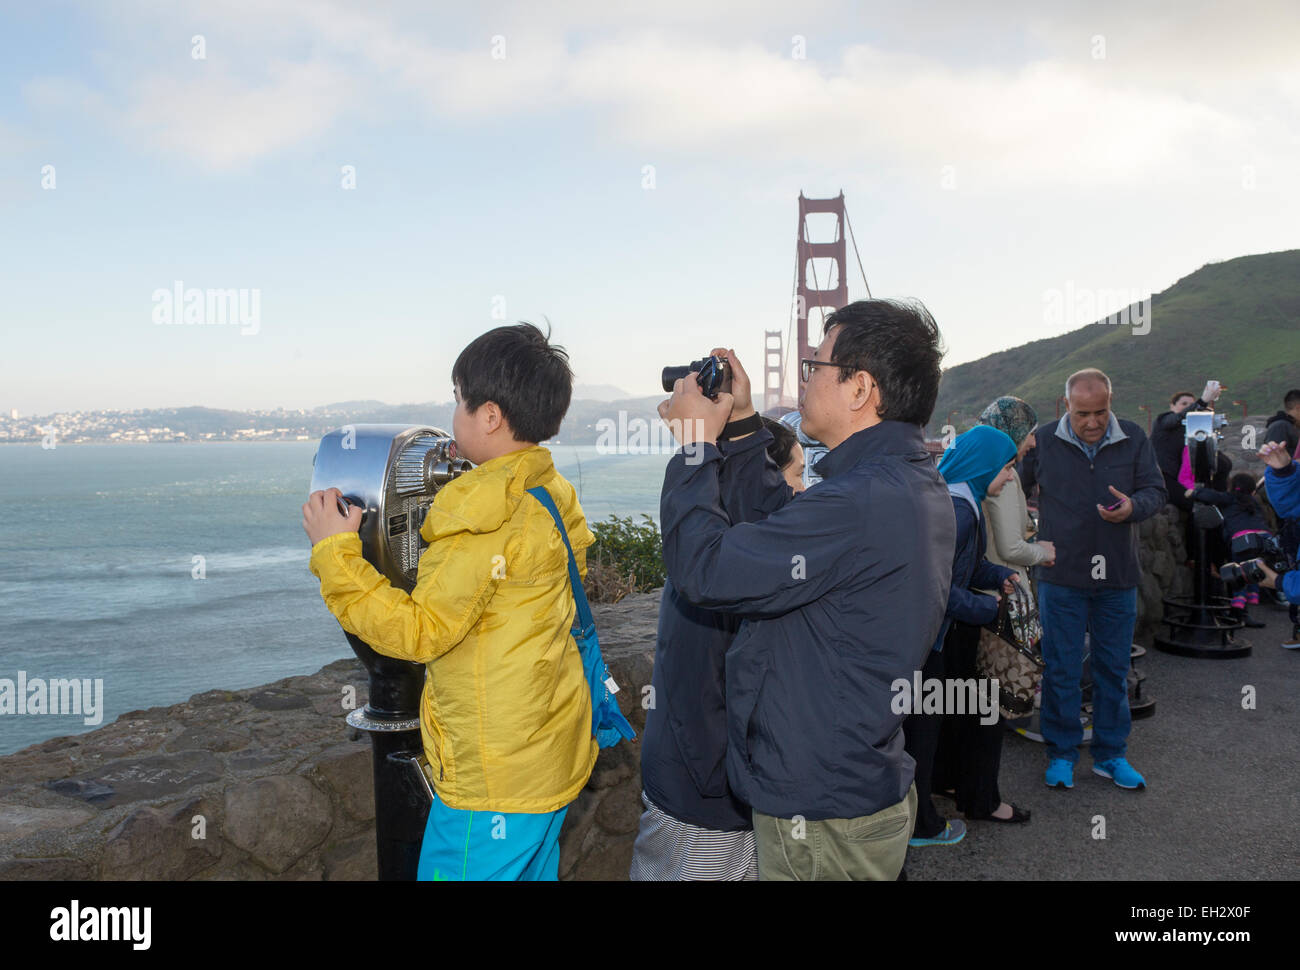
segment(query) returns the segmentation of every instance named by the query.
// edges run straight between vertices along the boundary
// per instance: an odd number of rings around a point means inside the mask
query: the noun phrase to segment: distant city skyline
[[[450,366],[464,344],[490,327],[523,319],[550,324],[582,384],[615,384],[634,397],[657,393],[660,367],[693,359],[719,344],[735,348],[753,376],[762,373],[764,329],[788,332],[797,196],[830,197],[843,190],[873,294],[924,300],[945,334],[948,367],[1083,325],[1052,294],[1156,293],[1210,261],[1299,247],[1300,68],[1294,55],[1300,7],[1276,0],[1214,6],[1101,0],[1082,9],[1052,10],[1026,0],[968,4],[662,0],[629,8],[592,1],[488,3],[446,10],[406,0],[361,6],[333,0],[73,3],[9,7],[0,13],[0,321],[0,414],[196,406],[245,410],[318,406],[356,398],[402,403],[450,399]],[[851,258],[849,297],[866,295]]]

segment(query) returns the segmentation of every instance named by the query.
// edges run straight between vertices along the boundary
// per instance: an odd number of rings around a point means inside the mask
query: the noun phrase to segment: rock
[[[204,799],[189,799],[161,809],[146,806],[135,810],[110,831],[101,861],[100,878],[107,880],[184,880],[211,866],[221,855],[222,845],[215,827],[216,806]],[[195,817],[200,815],[205,822],[196,824]]]
[[[93,812],[78,808],[42,808],[13,804],[0,804],[0,843],[20,839],[37,832],[52,829],[67,829],[81,824],[96,816]]]
[[[258,710],[269,711],[280,711],[297,709],[311,706],[311,699],[301,692],[281,689],[272,688],[259,691],[251,695],[248,699],[248,703]]]
[[[324,868],[324,879],[328,881],[354,881],[361,880],[372,881],[377,880],[377,852],[373,830],[334,844],[323,852],[321,858]]]
[[[93,866],[84,860],[72,858],[14,858],[0,860],[0,880],[56,881],[60,880],[85,881],[95,879]]]
[[[165,750],[173,752],[188,750],[203,750],[222,753],[239,750],[249,743],[249,732],[217,726],[193,726],[185,729],[169,739],[164,746]]]
[[[328,797],[304,777],[297,775],[281,775],[239,784],[226,791],[223,833],[236,846],[244,850],[273,873],[282,873],[307,852],[322,841],[332,826],[332,813]]]
[[[636,834],[639,822],[643,807],[640,799],[639,786],[624,786],[611,791],[603,798],[595,816],[596,822],[603,831],[614,835]]]
[[[365,821],[373,820],[375,816],[372,747],[368,740],[363,743],[345,742],[328,749],[321,754],[316,761],[316,769],[325,787],[334,793],[343,809],[354,818]]]
[[[108,806],[159,798],[192,789],[206,783],[221,780],[225,767],[218,758],[206,751],[185,751],[178,753],[117,760],[107,763],[93,773],[46,783],[50,790],[97,805]]]

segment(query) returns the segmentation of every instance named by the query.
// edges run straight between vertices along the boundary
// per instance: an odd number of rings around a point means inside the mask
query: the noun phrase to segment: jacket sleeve
[[[360,538],[354,531],[327,537],[313,547],[309,569],[321,580],[321,596],[342,627],[370,645],[378,653],[407,661],[427,663],[450,650],[464,638],[478,620],[506,569],[504,540],[494,535],[459,533],[432,542],[420,558],[417,584],[410,594],[395,587],[363,557]]]
[[[1006,579],[1016,576],[1016,571],[1008,567],[993,563],[986,558],[982,558],[976,563],[970,586],[974,589],[998,589]]]
[[[1130,496],[1133,507],[1132,513],[1127,521],[1134,524],[1139,523],[1151,517],[1161,510],[1168,501],[1168,495],[1163,474],[1160,470],[1150,440],[1138,429],[1141,440],[1135,459],[1134,480],[1134,494]]]
[[[704,608],[752,616],[778,616],[816,600],[843,578],[847,569],[858,570],[857,559],[870,554],[861,548],[864,530],[844,528],[847,523],[860,521],[862,511],[843,490],[819,487],[802,495],[760,521],[733,523],[720,503],[719,476],[721,454],[713,444],[703,444],[689,457],[681,450],[668,462],[661,500],[664,564],[676,590],[688,601]],[[851,567],[843,566],[843,560],[853,560]]]
[[[983,507],[989,527],[989,533],[998,557],[1005,562],[1016,566],[1031,567],[1047,560],[1048,554],[1044,547],[1025,540],[1025,525],[1028,518],[1024,495],[1016,478],[1004,487],[999,495],[986,497]]]
[[[793,490],[766,451],[774,439],[770,431],[765,428],[738,440],[720,442],[719,449],[723,456],[722,468],[719,472],[720,502],[731,523],[754,521],[764,518],[793,499]]]
[[[1037,469],[1039,449],[1037,445],[1027,451],[1017,467],[1017,472],[1026,498],[1031,495],[1037,483]],[[1037,439],[1037,432],[1034,433]]]
[[[1300,476],[1297,472],[1300,467],[1294,460],[1288,468],[1280,472],[1271,466],[1267,467],[1265,474],[1266,489],[1269,500],[1278,516],[1282,518],[1300,518]]]
[[[1281,576],[1282,584],[1282,590],[1290,602],[1300,602],[1300,570],[1291,570]]]
[[[977,529],[973,511],[963,499],[956,499],[954,505],[956,524],[956,540],[951,584],[946,614],[949,618],[974,625],[982,625],[994,621],[998,611],[998,602],[994,597],[972,591],[967,583],[963,583],[963,577],[973,576],[978,570],[977,553]],[[999,576],[993,586],[1000,585],[1003,577]]]
[[[1158,415],[1153,424],[1153,434],[1157,432],[1171,433],[1175,431],[1180,425],[1184,417],[1182,413],[1175,412],[1171,410]]]
[[[1229,507],[1233,502],[1233,497],[1227,493],[1210,488],[1204,487],[1195,490],[1191,500],[1220,507]]]

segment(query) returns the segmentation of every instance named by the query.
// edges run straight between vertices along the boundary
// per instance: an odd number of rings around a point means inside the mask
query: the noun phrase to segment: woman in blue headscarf
[[[957,437],[937,466],[946,483],[953,502],[957,528],[950,593],[944,624],[923,670],[923,681],[972,677],[980,627],[997,619],[999,599],[974,590],[999,588],[1009,594],[1015,571],[985,560],[987,536],[980,505],[987,495],[997,495],[1013,474],[1017,448],[1007,433],[982,424]],[[952,714],[911,714],[904,723],[905,747],[915,760],[918,813],[910,846],[952,844],[964,838],[965,824],[959,819],[945,819],[934,809],[931,792],[937,749],[945,720],[953,725],[958,777],[954,778],[959,809],[969,818],[989,818],[1001,821],[1025,821],[1028,815],[996,798],[997,757],[992,765],[995,800],[990,807],[975,803],[974,796],[987,790],[988,758],[980,757],[977,765],[965,765],[971,727],[980,728],[978,712],[958,717]],[[997,710],[997,694],[988,694],[994,714]],[[1000,728],[995,722],[993,726],[1000,756]],[[980,732],[979,742],[987,744],[988,729]],[[969,667],[972,673],[954,673]]]

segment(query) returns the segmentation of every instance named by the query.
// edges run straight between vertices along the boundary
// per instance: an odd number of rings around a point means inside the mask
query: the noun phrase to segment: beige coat
[[[1023,582],[1028,583],[1028,567],[1039,564],[1048,558],[1046,548],[1026,540],[1033,527],[1028,513],[1026,497],[1016,472],[997,496],[987,496],[982,503],[989,538],[986,558],[996,564],[1017,568]]]

